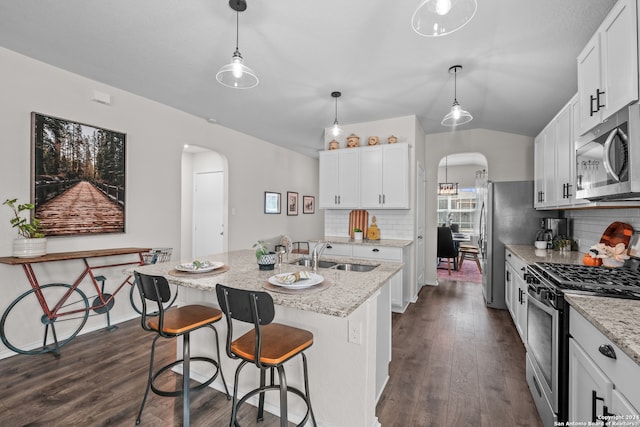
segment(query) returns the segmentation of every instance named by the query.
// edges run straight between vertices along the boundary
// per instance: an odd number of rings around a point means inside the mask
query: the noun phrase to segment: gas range
[[[554,293],[561,293],[566,291],[596,295],[636,299],[640,299],[640,274],[637,260],[631,260],[622,267],[616,268],[598,267],[570,264],[560,264],[539,262],[529,266],[528,272],[530,276],[529,283],[536,283],[541,282]]]

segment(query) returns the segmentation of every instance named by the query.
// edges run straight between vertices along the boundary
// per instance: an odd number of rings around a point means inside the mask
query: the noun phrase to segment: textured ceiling
[[[453,76],[448,73],[449,66],[460,63],[465,68],[458,75],[458,101],[475,119],[459,129],[483,128],[531,136],[535,136],[577,90],[575,59],[615,1],[611,0],[478,0],[478,13],[468,25],[451,35],[437,38],[422,37],[413,32],[409,22],[419,0],[284,0],[268,1],[248,0],[248,10],[240,14],[240,50],[246,62],[261,78],[257,88],[239,91],[222,86],[214,79],[218,68],[229,62],[235,46],[235,13],[225,0],[18,0],[0,0],[0,46],[165,104],[264,140],[310,155],[323,148],[323,130],[334,122],[334,101],[329,94],[336,89],[343,92],[338,104],[338,119],[345,124],[416,114],[426,134],[450,131],[439,123],[453,101]]]

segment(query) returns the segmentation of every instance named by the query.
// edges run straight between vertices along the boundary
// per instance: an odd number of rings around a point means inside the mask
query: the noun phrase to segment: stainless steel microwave
[[[591,200],[621,200],[640,197],[640,107],[637,103],[621,110],[576,141],[576,197]]]

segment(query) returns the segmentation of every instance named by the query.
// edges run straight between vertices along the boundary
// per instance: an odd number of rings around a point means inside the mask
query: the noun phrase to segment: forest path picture
[[[80,234],[96,232],[106,233],[123,231],[124,225],[124,218],[121,208],[90,183],[86,181],[81,181],[53,199],[38,208],[35,216],[40,219],[42,227],[51,235],[59,235]]]
[[[121,232],[125,232],[125,134],[32,112],[32,202],[35,206],[35,217],[41,220],[43,232],[47,236],[79,235]]]

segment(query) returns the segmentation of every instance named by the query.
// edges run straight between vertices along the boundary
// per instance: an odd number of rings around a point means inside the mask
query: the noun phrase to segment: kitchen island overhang
[[[362,261],[358,263],[377,264],[376,268],[368,272],[345,271],[334,269],[317,269],[331,284],[326,290],[293,295],[270,291],[276,305],[276,322],[307,329],[314,334],[314,344],[306,353],[309,360],[309,378],[312,402],[319,426],[379,426],[375,414],[376,403],[388,379],[388,366],[391,359],[391,300],[389,280],[403,269],[403,263]],[[157,264],[137,268],[141,273],[163,275],[172,283],[180,286],[179,304],[197,303],[218,306],[214,288],[217,283],[239,288],[261,290],[270,276],[280,273],[302,271],[306,268],[294,264],[296,256],[290,255],[280,270],[262,271],[258,270],[253,250],[241,250],[198,259],[222,262],[230,268],[222,274],[201,276],[197,274],[177,277],[169,274],[175,264]],[[191,337],[192,355],[210,355],[214,349],[211,334],[195,334]],[[293,386],[302,385],[302,363],[294,359],[287,369],[287,382]],[[299,422],[305,414],[305,405],[294,396],[289,396],[289,421]],[[248,369],[246,374],[240,378],[240,392],[254,388],[258,382],[257,370],[253,376]],[[222,355],[222,363],[225,376],[231,383],[237,362]],[[279,416],[278,395],[267,395],[265,409]],[[226,335],[226,326],[220,322],[215,325],[222,341]],[[194,366],[192,377],[197,380],[205,378],[207,372],[200,372]],[[218,390],[223,390],[221,380],[211,385]],[[346,259],[337,259],[339,263]]]

